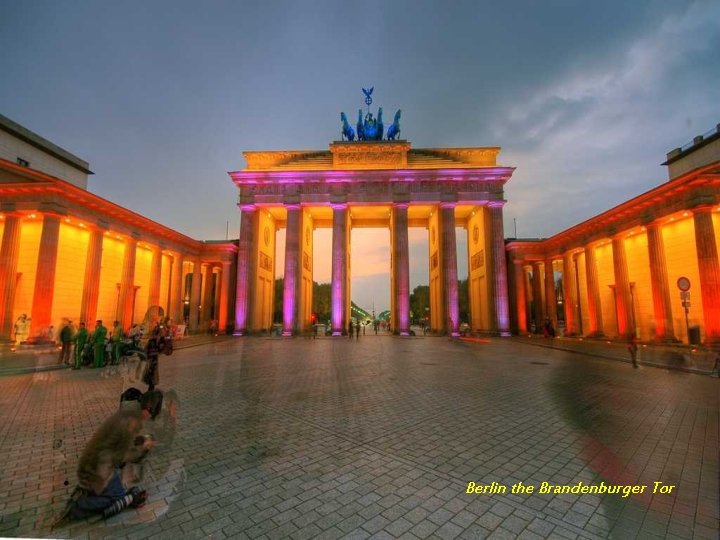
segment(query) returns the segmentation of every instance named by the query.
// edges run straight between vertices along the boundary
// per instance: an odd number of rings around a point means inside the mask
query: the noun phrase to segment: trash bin
[[[692,326],[689,326],[688,331],[688,336],[689,344],[694,345],[700,345],[701,341],[700,340],[700,327],[696,325]]]

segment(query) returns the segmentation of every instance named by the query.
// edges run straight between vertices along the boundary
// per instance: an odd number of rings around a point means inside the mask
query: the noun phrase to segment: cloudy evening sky
[[[518,168],[506,188],[505,235],[524,237],[548,237],[666,181],[665,153],[720,123],[720,4],[717,0],[547,1],[269,1],[70,1],[6,0],[0,3],[0,113],[91,163],[90,191],[197,239],[225,239],[227,222],[233,239],[238,235],[237,193],[226,172],[244,168],[243,150],[324,149],[339,136],[339,111],[353,112],[363,105],[362,87],[375,86],[373,110],[382,105],[386,114],[402,108],[402,134],[414,147],[501,146],[500,164]],[[389,305],[389,232],[363,230],[353,235],[353,299],[369,308],[372,301],[380,309]],[[427,247],[421,230],[412,230],[412,286],[427,282]],[[329,255],[317,252],[316,281],[329,280]],[[327,243],[329,232],[317,232],[317,246]]]

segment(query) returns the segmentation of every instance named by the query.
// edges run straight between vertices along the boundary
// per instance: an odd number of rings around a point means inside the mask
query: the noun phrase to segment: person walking
[[[61,349],[58,361],[59,365],[71,366],[70,360],[73,338],[74,331],[73,333],[72,321],[67,320],[60,332],[59,338],[61,343]]]
[[[359,320],[358,320],[355,325],[355,334],[356,340],[359,340],[360,330],[360,325]]]
[[[94,359],[93,368],[99,368],[105,366],[105,360],[104,356],[105,352],[105,346],[107,335],[107,328],[102,325],[102,320],[97,320],[94,332],[92,334],[91,339],[94,349]]]
[[[152,391],[159,382],[159,352],[160,354],[162,336],[160,334],[160,329],[156,327],[153,332],[146,346],[147,368],[142,378],[143,382],[148,385],[148,390]]]
[[[85,347],[89,340],[89,333],[84,322],[80,322],[78,332],[72,337],[75,344],[73,355],[74,362],[73,369],[80,369],[82,362],[82,358]]]
[[[637,338],[635,332],[630,332],[628,340],[628,351],[630,352],[633,368],[638,368],[637,357],[638,346],[637,342]]]
[[[110,339],[111,339],[111,364],[119,364],[120,357],[121,341],[125,338],[125,334],[123,329],[118,320],[114,321]]]
[[[350,319],[348,325],[348,335],[349,339],[352,339],[353,337],[354,326],[352,320],[353,319]]]

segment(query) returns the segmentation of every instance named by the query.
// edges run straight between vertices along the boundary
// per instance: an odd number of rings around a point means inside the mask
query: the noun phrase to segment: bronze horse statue
[[[355,133],[353,129],[350,125],[346,116],[344,112],[341,112],[341,116],[342,126],[341,136],[343,140],[353,141],[355,138]]]
[[[400,130],[400,124],[401,110],[398,110],[395,114],[393,123],[389,127],[387,131],[387,140],[395,140],[399,138]]]

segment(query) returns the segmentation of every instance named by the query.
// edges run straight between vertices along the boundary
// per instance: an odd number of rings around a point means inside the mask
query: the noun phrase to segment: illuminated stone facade
[[[118,319],[126,330],[134,323],[140,323],[159,308],[177,324],[188,322],[190,331],[207,328],[211,319],[217,320],[221,330],[232,324],[237,246],[230,242],[199,242],[86,191],[87,163],[22,128],[25,139],[33,139],[34,160],[0,159],[0,340],[15,340],[15,324],[24,313],[30,320],[26,338],[28,342],[56,339],[58,331],[68,319],[76,325],[83,320],[91,329],[98,318],[109,326]],[[57,160],[57,155],[62,155],[66,164],[85,176],[85,184],[72,173],[70,182],[33,167]],[[8,145],[4,149],[23,148],[20,140]],[[45,158],[39,157],[45,143],[49,144]],[[47,170],[60,174],[62,170],[53,166]],[[12,135],[4,129],[5,141]]]
[[[669,181],[612,209],[543,241],[510,241],[507,245],[513,332],[525,333],[541,329],[546,318],[550,318],[556,328],[561,321],[567,335],[592,336],[626,339],[632,332],[645,341],[700,341],[708,343],[720,340],[720,266],[717,259],[720,246],[720,125],[715,130],[668,154]],[[689,279],[690,289],[682,297],[677,280],[682,277]]]
[[[350,230],[355,227],[386,227],[390,229],[391,287],[391,325],[398,334],[409,335],[409,260],[408,227],[423,227],[429,232],[430,324],[434,330],[457,335],[460,323],[459,316],[455,227],[463,227],[467,230],[472,294],[469,301],[473,328],[500,335],[510,332],[502,220],[503,188],[514,170],[495,163],[500,148],[466,148],[412,149],[408,141],[379,141],[375,142],[333,142],[328,151],[244,152],[248,168],[229,174],[240,190],[241,227],[238,260],[235,331],[239,335],[267,330],[272,322],[273,292],[271,279],[275,272],[275,236],[278,229],[286,228],[283,304],[283,335],[294,335],[311,325],[312,287],[313,229],[332,228],[331,324],[333,335],[341,335],[350,318]]]

